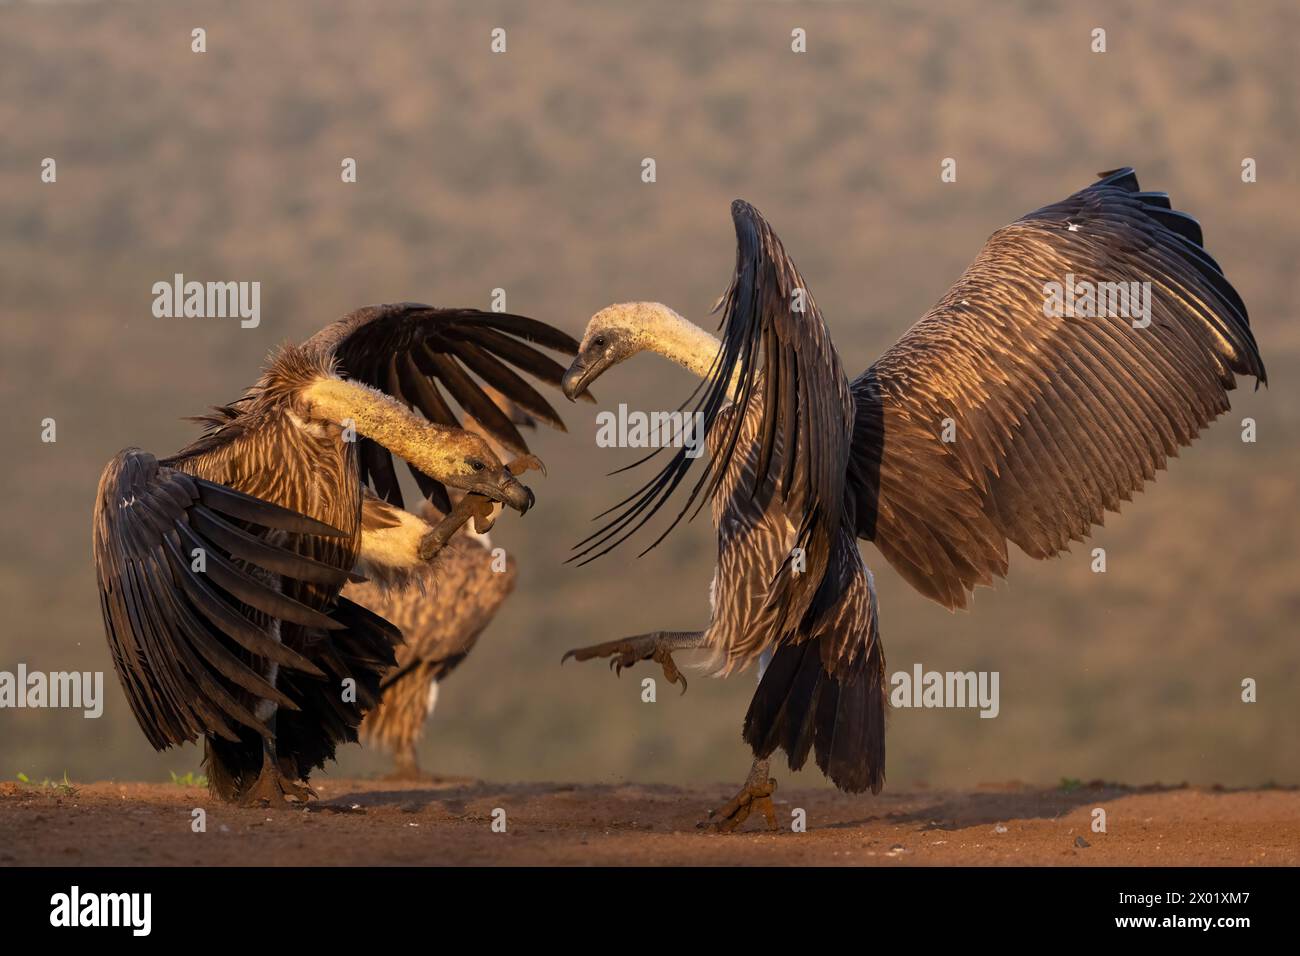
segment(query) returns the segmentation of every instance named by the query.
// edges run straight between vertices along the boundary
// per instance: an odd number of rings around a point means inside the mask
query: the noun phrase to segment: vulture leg
[[[721,807],[709,812],[709,819],[700,823],[698,828],[709,828],[722,833],[734,832],[744,823],[754,809],[758,809],[766,819],[767,829],[775,831],[778,827],[772,798],[777,786],[777,781],[769,776],[769,759],[755,759],[744,786],[733,798]]]
[[[483,533],[490,529],[497,513],[497,503],[479,494],[470,493],[463,496],[448,514],[422,538],[419,548],[420,558],[425,561],[431,560],[435,554],[443,548],[458,529],[473,518],[476,532]]]
[[[438,690],[438,681],[427,676],[430,665],[424,664],[403,674],[385,688],[380,710],[375,712],[379,719],[371,731],[374,740],[391,749],[393,756],[393,767],[386,779],[400,781],[429,781],[435,778],[420,769],[417,758],[417,749],[425,722],[432,713]]]
[[[561,664],[571,657],[579,661],[602,657],[610,657],[610,666],[616,674],[642,660],[652,660],[662,665],[666,679],[675,684],[680,682],[684,694],[687,687],[687,681],[671,657],[673,651],[696,649],[704,646],[704,631],[656,631],[568,651],[562,658]]]
[[[263,699],[257,703],[254,713],[268,731],[262,737],[263,762],[257,777],[239,796],[240,803],[245,806],[281,807],[291,799],[303,804],[317,794],[304,783],[297,782],[297,772],[292,759],[281,760],[277,754],[277,716],[280,705],[276,701]],[[282,583],[277,575],[263,569],[250,570],[251,575],[260,580],[270,589],[283,593]],[[268,662],[264,678],[274,688],[277,683],[280,668],[273,662]],[[277,642],[283,642],[280,622],[274,620],[268,625]]]
[[[394,780],[423,780],[428,779],[421,772],[418,764],[414,742],[410,741],[397,748],[394,753],[393,770],[386,779]]]

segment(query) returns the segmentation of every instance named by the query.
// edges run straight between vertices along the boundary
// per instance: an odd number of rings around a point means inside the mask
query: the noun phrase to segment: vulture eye
[[[605,340],[604,336],[596,336],[592,341],[592,345],[597,348],[601,348],[605,346]]]
[[[473,471],[478,472],[484,470],[485,466],[481,460],[471,458],[466,460]]]

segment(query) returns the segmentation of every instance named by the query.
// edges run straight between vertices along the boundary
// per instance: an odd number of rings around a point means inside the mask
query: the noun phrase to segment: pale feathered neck
[[[720,341],[714,336],[686,319],[669,307],[651,302],[643,307],[637,332],[643,347],[659,354],[679,365],[701,378],[707,377],[711,371],[721,346]]]

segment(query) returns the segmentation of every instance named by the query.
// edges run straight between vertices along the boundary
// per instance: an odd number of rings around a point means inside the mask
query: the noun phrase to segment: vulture
[[[406,642],[396,650],[396,666],[382,678],[379,705],[365,716],[360,728],[360,741],[394,754],[393,779],[423,779],[415,753],[425,722],[433,713],[441,683],[466,658],[515,586],[517,575],[516,559],[503,552],[496,555],[486,529],[481,533],[466,524],[425,566],[419,583],[395,589],[373,581],[346,584],[343,596],[388,620],[402,631]],[[421,506],[421,518],[436,526],[445,516],[426,500]]]
[[[993,233],[977,257],[939,303],[859,376],[849,381],[807,284],[769,223],[747,202],[732,203],[738,253],[732,278],[720,301],[720,340],[659,303],[615,304],[593,315],[562,387],[575,397],[605,371],[641,351],[656,351],[702,378],[692,410],[702,417],[709,454],[679,513],[650,547],[709,500],[718,543],[710,623],[700,632],[653,632],[567,652],[564,659],[608,658],[616,672],[641,660],[658,661],[671,681],[681,679],[671,653],[696,647],[709,651],[712,672],[720,677],[757,662],[760,678],[742,727],[754,764],[738,795],[709,816],[717,830],[733,831],[756,809],[775,827],[769,759],[780,748],[796,771],[812,752],[822,772],[841,790],[879,792],[885,777],[886,674],[873,579],[856,545],[869,540],[908,583],[948,609],[965,608],[974,588],[1007,575],[1009,543],[1038,560],[1059,554],[1103,522],[1224,411],[1238,375],[1267,381],[1242,298],[1205,247],[1197,220],[1173,209],[1167,193],[1142,191],[1132,168],[1124,168]],[[573,560],[590,561],[623,542],[664,505],[690,470],[696,456],[684,446],[641,488],[607,513],[608,523],[578,545]]]
[[[563,427],[554,410],[520,372],[558,387],[565,368],[537,347],[573,356],[578,342],[550,325],[523,316],[402,303],[357,309],[302,343],[274,351],[257,382],[237,399],[197,419],[206,427],[198,439],[169,458],[128,447],[109,462],[99,482],[93,520],[93,552],[108,644],[127,700],[148,741],[158,750],[203,739],[210,791],[223,800],[276,805],[310,798],[309,774],[333,758],[338,744],[357,740],[357,728],[379,698],[381,681],[395,666],[400,629],[339,592],[351,577],[373,578],[398,588],[414,578],[466,520],[488,521],[503,504],[524,514],[535,498],[516,475],[536,463],[516,427],[489,397],[489,387],[552,426]],[[447,515],[437,525],[405,510],[392,456],[404,459],[423,495]],[[505,465],[484,437],[461,428],[451,400],[518,459]],[[452,509],[447,489],[466,493]]]

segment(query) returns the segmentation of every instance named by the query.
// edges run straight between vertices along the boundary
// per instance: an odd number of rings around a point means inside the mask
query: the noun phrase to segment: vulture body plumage
[[[710,498],[719,541],[711,623],[701,632],[658,632],[571,651],[576,658],[610,657],[617,668],[654,659],[676,680],[673,650],[705,647],[721,675],[759,660],[761,678],[742,729],[755,761],[745,788],[715,815],[716,826],[733,830],[757,807],[774,826],[768,759],[779,748],[797,770],[812,752],[820,768],[841,790],[878,792],[884,780],[886,681],[874,586],[855,541],[868,540],[920,592],[949,608],[965,608],[972,590],[1007,574],[1009,542],[1037,559],[1058,554],[1086,536],[1225,410],[1239,374],[1267,381],[1242,300],[1205,248],[1196,220],[1172,209],[1167,194],[1142,191],[1132,170],[1123,169],[996,232],[945,297],[859,377],[848,380],[810,290],[768,222],[747,202],[731,206],[738,244],[735,273],[721,300],[721,341],[657,302],[611,306],[592,317],[563,387],[576,396],[607,369],[643,350],[656,351],[704,378],[695,409],[704,418],[710,459],[671,526]],[[691,468],[693,457],[683,448],[578,548],[577,560],[592,561],[630,536],[666,503]],[[1117,295],[1098,308],[1101,287],[1150,291],[1149,312],[1136,319],[1115,308]],[[1052,303],[1053,294],[1076,279],[1093,284],[1094,297]]]
[[[367,714],[359,730],[362,742],[393,753],[395,779],[421,779],[416,753],[426,720],[431,716],[443,681],[464,661],[515,586],[518,572],[514,556],[505,553],[495,554],[487,533],[478,533],[468,526],[461,528],[420,572],[420,580],[395,589],[375,582],[348,583],[343,590],[343,596],[390,621],[402,631],[405,641],[396,651],[396,666],[382,677],[379,705]],[[445,516],[426,500],[421,507],[421,517],[430,524],[437,524]]]
[[[117,672],[136,719],[157,750],[203,738],[210,788],[221,799],[273,803],[309,797],[308,774],[334,756],[338,743],[356,740],[356,729],[379,698],[382,680],[395,666],[400,630],[339,592],[355,571],[398,584],[417,574],[466,519],[481,520],[496,502],[525,512],[534,499],[514,473],[533,462],[515,426],[498,413],[483,384],[561,428],[557,414],[518,371],[557,385],[564,368],[533,346],[572,355],[578,343],[564,333],[529,317],[403,304],[358,309],[303,343],[276,352],[258,382],[235,401],[201,418],[206,433],[170,459],[129,448],[110,461],[101,478],[94,514],[94,554],[106,632]],[[446,503],[448,487],[465,492],[460,505],[435,526],[403,510],[391,455],[404,457],[424,495]],[[448,395],[502,446],[517,449],[522,458],[504,465],[485,438],[460,428]]]

